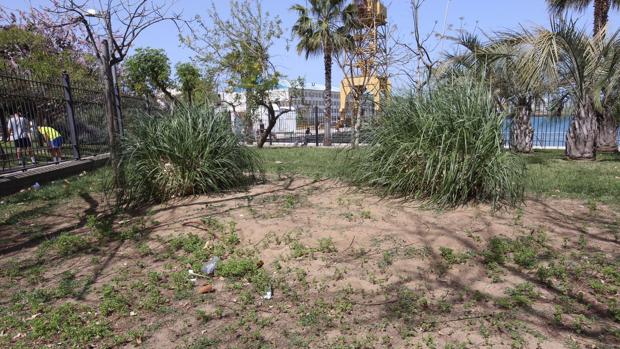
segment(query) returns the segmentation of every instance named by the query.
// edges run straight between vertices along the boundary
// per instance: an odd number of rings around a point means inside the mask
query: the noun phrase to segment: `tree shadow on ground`
[[[34,234],[28,231],[24,232],[18,231],[15,233],[11,234],[11,229],[6,228],[8,235],[3,237],[3,242],[10,238],[11,242],[10,244],[0,247],[0,255],[8,254],[26,248],[31,248],[46,240],[55,238],[63,233],[73,231],[84,227],[86,224],[88,216],[96,213],[100,203],[92,197],[89,193],[81,193],[80,196],[88,206],[82,213],[78,221],[74,224],[55,229],[46,226],[36,227],[41,231],[48,231],[40,234]],[[49,210],[49,206],[39,207],[38,209]],[[23,211],[17,215],[23,216]]]

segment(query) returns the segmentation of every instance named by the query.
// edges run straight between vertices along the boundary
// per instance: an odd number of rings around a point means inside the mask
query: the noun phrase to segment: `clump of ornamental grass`
[[[496,110],[489,86],[473,77],[455,77],[439,83],[426,92],[415,95],[396,97],[386,106],[380,125],[375,130],[370,145],[352,153],[353,181],[361,185],[375,187],[385,194],[420,200],[442,207],[453,207],[473,202],[488,202],[494,205],[515,205],[523,201],[525,165],[520,158],[504,149],[502,145],[502,116]]]
[[[122,165],[125,183],[124,200],[130,205],[162,202],[177,197],[235,189],[246,186],[262,172],[260,158],[256,151],[241,144],[237,136],[233,133],[228,115],[217,111],[213,106],[195,107],[176,106],[173,111],[155,116],[144,115],[136,119],[128,135],[122,142]]]

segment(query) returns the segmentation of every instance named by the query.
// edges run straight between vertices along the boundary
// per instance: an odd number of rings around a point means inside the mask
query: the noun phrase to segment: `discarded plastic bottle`
[[[32,187],[35,190],[39,190],[41,187],[41,185],[37,182],[35,182]]]
[[[273,289],[271,285],[269,285],[263,298],[267,300],[271,300],[273,296]]]
[[[220,260],[220,258],[216,256],[215,256],[213,257],[212,257],[203,265],[201,269],[202,273],[207,274],[205,275],[210,275],[214,274],[216,267]]]

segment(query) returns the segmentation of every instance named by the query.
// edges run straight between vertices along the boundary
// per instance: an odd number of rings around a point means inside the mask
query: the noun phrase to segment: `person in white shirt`
[[[18,161],[22,161],[22,153],[24,150],[30,155],[32,164],[36,164],[36,160],[32,148],[32,144],[30,138],[30,127],[29,123],[27,119],[23,117],[19,111],[16,111],[11,117],[8,121],[8,127],[9,133],[14,141],[14,144],[16,148],[16,153]]]

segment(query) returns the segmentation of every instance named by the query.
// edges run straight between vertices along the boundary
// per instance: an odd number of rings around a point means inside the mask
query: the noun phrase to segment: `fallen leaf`
[[[33,315],[29,318],[28,319],[28,320],[32,320],[41,315],[41,313],[38,313]]]
[[[198,292],[201,294],[203,294],[215,292],[215,288],[211,285],[207,284],[202,286],[198,289]]]

